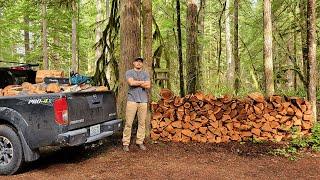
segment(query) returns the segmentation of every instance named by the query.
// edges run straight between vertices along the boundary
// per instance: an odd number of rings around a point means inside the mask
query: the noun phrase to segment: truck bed
[[[107,122],[117,120],[115,97],[114,93],[111,90],[106,92],[86,92],[64,93],[58,93],[38,95],[19,96],[7,97],[0,97],[0,120],[9,116],[17,127],[22,133],[31,149],[33,149],[44,146],[49,145],[62,143],[67,144],[65,135],[68,136],[70,132],[77,132],[76,130],[86,131],[86,138],[91,136],[90,131],[93,131],[92,127],[98,124],[102,124],[106,125]],[[68,109],[68,124],[64,125],[60,125],[56,123],[54,105],[55,100],[60,98],[66,98]],[[102,126],[99,125],[99,132],[105,130]],[[77,145],[77,143],[68,143],[71,145]]]

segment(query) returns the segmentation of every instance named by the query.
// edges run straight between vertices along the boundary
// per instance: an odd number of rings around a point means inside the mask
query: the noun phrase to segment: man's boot
[[[142,144],[140,144],[138,145],[141,150],[145,151],[146,149],[146,147]]]
[[[124,145],[123,148],[123,149],[125,152],[129,152],[129,146],[128,145]]]

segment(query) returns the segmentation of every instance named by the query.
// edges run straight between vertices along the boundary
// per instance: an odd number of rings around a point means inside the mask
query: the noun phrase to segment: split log
[[[57,83],[51,83],[47,86],[46,91],[48,93],[56,93],[60,92],[61,88],[60,87]]]
[[[160,95],[162,98],[163,99],[167,100],[172,98],[173,96],[173,92],[171,90],[167,89],[162,89],[161,88]]]
[[[42,83],[44,82],[44,78],[49,77],[58,78],[62,78],[64,77],[64,73],[63,71],[55,70],[38,70],[36,74],[36,83]]]

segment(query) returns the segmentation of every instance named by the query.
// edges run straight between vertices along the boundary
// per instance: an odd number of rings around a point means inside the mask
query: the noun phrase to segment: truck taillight
[[[56,99],[54,102],[55,121],[58,125],[67,125],[69,123],[68,118],[68,106],[66,97],[61,97],[63,98]]]

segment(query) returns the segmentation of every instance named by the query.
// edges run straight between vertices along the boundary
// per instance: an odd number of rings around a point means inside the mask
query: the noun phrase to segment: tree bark
[[[239,26],[238,22],[239,16],[238,18],[239,4],[239,0],[234,0],[234,53],[235,71],[235,75],[234,86],[235,92],[237,95],[240,89],[240,81],[241,77],[240,70],[240,63],[238,41],[239,43]]]
[[[271,9],[271,0],[264,0],[264,48],[264,68],[265,82],[265,86],[266,96],[270,96],[274,94],[274,87],[273,72],[273,68],[272,49],[272,28]]]
[[[187,71],[187,79],[186,77],[187,85],[187,91],[190,95],[190,93],[195,93],[196,91],[196,86],[198,78],[198,73],[199,65],[198,61],[197,44],[197,5],[195,1],[196,0],[188,0],[187,5],[187,38],[186,36],[187,42],[187,52],[186,50],[187,56],[187,67],[186,65]]]
[[[25,29],[24,30],[24,41],[25,51],[25,55],[28,55],[29,54],[31,49],[30,48],[30,40],[29,25],[30,25],[29,22],[30,22],[29,17],[27,14],[26,16],[24,16]]]
[[[218,89],[220,86],[220,81],[221,65],[221,61],[222,45],[222,18],[225,10],[226,4],[222,4],[220,0],[220,4],[224,7],[223,8],[220,14],[218,23],[219,35],[219,40],[217,42],[217,61],[218,67],[217,67],[218,83]]]
[[[127,96],[128,85],[125,76],[126,71],[132,67],[132,62],[135,58],[140,56],[141,44],[141,39],[140,16],[140,0],[123,0],[120,4],[120,51],[119,74],[119,80],[117,104],[118,108],[118,112],[121,118],[124,118]]]
[[[47,36],[47,14],[46,9],[47,4],[46,0],[42,0],[41,7],[42,23],[42,41],[43,57],[43,69],[49,69],[48,54]]]
[[[307,42],[308,51],[309,73],[310,77],[309,79],[308,94],[308,98],[311,103],[312,107],[314,121],[317,121],[316,97],[317,77],[317,73],[316,52],[316,4],[315,0],[308,0],[307,13]]]
[[[77,54],[77,5],[76,0],[72,0],[72,38],[72,56],[71,71],[74,71],[72,72],[76,73],[80,70],[79,69]]]
[[[152,19],[152,0],[143,0],[142,3],[143,17],[142,22],[143,20],[143,56],[145,60],[145,65],[144,65],[149,74],[151,82],[153,82],[153,71],[152,67],[153,61],[152,56],[153,58],[152,47]],[[146,129],[147,133],[147,137],[149,137],[150,129],[150,125],[151,113],[149,105],[148,107],[148,113],[146,121],[147,127]],[[152,94],[152,89],[150,89],[149,92],[149,101],[150,101]]]
[[[225,15],[226,18],[225,23],[226,43],[226,52],[227,70],[227,74],[226,78],[228,87],[231,91],[233,89],[234,83],[235,63],[232,57],[232,46],[231,39],[230,20],[230,10],[229,12],[230,4],[230,0],[226,0],[226,4]]]
[[[177,25],[178,43],[178,54],[179,70],[180,88],[180,96],[183,97],[185,96],[184,83],[183,63],[182,46],[182,39],[181,26],[181,22],[180,5],[180,0],[176,0],[176,4],[177,20]]]
[[[299,66],[299,63],[297,61],[298,57],[297,59],[297,30],[294,30],[293,38],[295,39],[293,39],[294,45],[293,49],[294,51],[294,64],[298,64]],[[294,89],[296,92],[299,83],[298,81],[297,74],[294,70],[293,74],[294,72],[294,78],[293,83]],[[293,24],[294,23],[298,28],[299,26],[298,22],[297,24],[296,21],[297,23],[296,7],[295,5],[293,12],[294,20]]]
[[[306,30],[307,24],[307,10],[306,6],[307,4],[307,0],[300,0],[299,6],[300,14],[300,26],[301,40],[302,56],[303,68],[304,76],[305,74],[307,85],[309,82],[309,76],[310,78],[308,67],[309,67],[308,62],[308,55],[307,38],[307,28]]]
[[[106,18],[107,20],[110,16],[110,1],[108,0],[106,0]]]
[[[150,0],[143,0],[142,4],[143,14],[143,56],[145,60],[145,66],[149,73],[150,77],[152,77],[152,55],[153,57],[152,48],[152,1]]]
[[[116,81],[112,79],[116,79],[116,77],[114,77],[114,71],[115,71],[113,66],[111,62],[110,65],[107,66],[105,70],[106,71],[106,75],[108,82],[114,82]],[[111,12],[110,0],[106,0],[106,21],[109,25],[110,14],[111,14],[110,10]],[[109,63],[111,60],[111,56],[109,51],[107,47],[105,50],[105,58],[106,60],[104,61]],[[106,37],[105,41],[108,45],[110,41],[109,39],[109,35],[106,35]],[[112,0],[111,3],[113,2]]]
[[[96,43],[101,39],[102,35],[102,31],[100,23],[101,23],[102,19],[102,4],[101,0],[96,0],[96,8],[97,12],[96,19],[96,26],[95,35],[96,35],[95,39]],[[102,47],[100,46],[96,48],[95,53],[95,62],[100,58],[102,51]],[[89,72],[93,72],[93,65],[96,63],[91,62],[88,63],[89,67],[88,68]]]
[[[199,69],[197,89],[202,90],[204,85],[204,81],[203,64],[205,59],[203,58],[204,48],[205,43],[204,42],[205,24],[206,6],[206,0],[200,0],[200,4],[198,24],[199,29],[198,48],[198,53]]]
[[[294,39],[290,38],[289,40],[288,38],[288,42],[287,46],[288,52],[286,56],[287,63],[286,61],[287,66],[293,67],[294,63],[291,59],[292,57],[291,53],[292,54],[294,54],[294,48],[293,50],[294,43]],[[287,78],[286,86],[288,90],[291,90],[294,86],[294,72],[291,70],[287,70],[286,73],[286,77],[287,75],[286,80]]]

